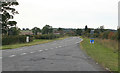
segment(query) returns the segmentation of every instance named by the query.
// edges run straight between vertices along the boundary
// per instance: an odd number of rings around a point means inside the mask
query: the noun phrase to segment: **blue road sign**
[[[93,42],[94,44],[94,40],[90,40],[91,45]]]

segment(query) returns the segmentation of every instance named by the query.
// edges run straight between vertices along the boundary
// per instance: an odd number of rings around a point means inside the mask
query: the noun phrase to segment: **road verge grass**
[[[104,40],[100,40],[98,42],[98,39],[95,39],[95,43],[94,44],[90,44],[90,39],[86,38],[83,38],[83,40],[80,44],[82,49],[90,56],[97,62],[103,66],[105,68],[107,68],[111,71],[118,71],[118,52],[114,51],[117,49],[115,48],[115,50],[112,49],[114,49],[112,46],[111,48],[106,46],[104,45],[106,44],[100,44],[102,43],[100,42]]]
[[[42,44],[50,42],[57,40],[61,40],[69,37],[67,36],[65,36],[65,37],[53,39],[52,40],[40,39],[36,39],[29,43],[24,43],[18,44],[8,45],[4,45],[2,46],[2,50],[9,49],[13,49],[22,47],[26,46],[30,46],[35,45]]]

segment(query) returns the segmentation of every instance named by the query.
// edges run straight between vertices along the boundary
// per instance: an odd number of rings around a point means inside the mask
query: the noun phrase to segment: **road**
[[[2,66],[3,71],[104,71],[104,69],[99,65],[83,52],[80,48],[80,44],[79,44],[82,40],[81,38],[77,37],[72,37],[62,40],[58,40],[56,41],[43,44],[37,45],[26,47],[19,48],[10,50],[3,50],[2,55],[3,56],[2,61]]]

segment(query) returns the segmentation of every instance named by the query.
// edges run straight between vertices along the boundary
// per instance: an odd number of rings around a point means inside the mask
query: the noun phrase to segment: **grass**
[[[13,49],[22,47],[27,46],[29,46],[41,44],[51,42],[57,40],[61,40],[67,38],[69,36],[65,36],[65,37],[55,39],[49,40],[41,39],[37,39],[33,40],[33,42],[28,43],[24,43],[18,44],[20,43],[11,45],[6,45],[2,46],[2,50],[9,49]]]
[[[79,43],[81,44],[81,48],[90,56],[97,62],[103,66],[105,68],[107,68],[111,71],[118,71],[118,54],[117,49],[119,48],[116,48],[117,45],[117,41],[115,44],[115,40],[113,45],[113,42],[110,40],[105,40],[95,39],[95,43],[94,44],[90,44],[90,39],[86,38],[83,38],[83,42]]]

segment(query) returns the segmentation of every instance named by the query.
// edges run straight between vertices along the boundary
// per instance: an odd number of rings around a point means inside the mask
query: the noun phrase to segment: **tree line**
[[[45,34],[53,34],[55,32],[61,34],[59,35],[63,35],[67,34],[65,35],[76,36],[81,36],[93,38],[98,38],[107,39],[120,40],[120,27],[117,32],[116,30],[115,32],[108,29],[104,29],[104,26],[100,26],[100,27],[96,29],[92,28],[88,28],[87,24],[85,27],[86,28],[80,29],[81,28],[75,29],[69,29],[61,28],[57,28],[57,30],[56,30],[49,25],[45,25],[41,30],[39,27],[35,27],[31,29],[31,30],[33,33],[33,35],[38,35],[38,33]],[[9,19],[13,19],[15,14],[19,14],[18,11],[12,6],[17,6],[20,4],[16,1],[17,2],[12,2],[6,1],[4,2],[0,2],[0,10],[1,8],[0,12],[0,16],[2,16],[2,19],[0,19],[0,23],[2,27],[0,28],[2,31],[2,35],[6,35],[8,36],[15,35],[19,35],[19,34],[21,30],[21,29],[16,26],[17,24],[17,22],[16,21],[12,21]],[[23,28],[23,30],[30,30],[29,28]]]

